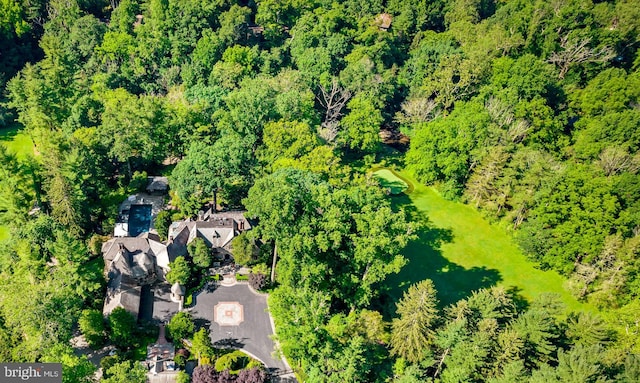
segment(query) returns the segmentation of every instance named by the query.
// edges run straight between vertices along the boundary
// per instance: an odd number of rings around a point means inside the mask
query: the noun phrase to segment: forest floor
[[[563,286],[566,280],[555,271],[544,271],[536,268],[534,263],[528,260],[504,229],[491,224],[486,220],[473,207],[457,202],[449,201],[440,196],[435,189],[419,184],[407,171],[395,173],[408,184],[411,192],[391,197],[394,205],[398,208],[402,207],[410,214],[413,220],[421,223],[425,226],[418,232],[418,239],[411,242],[402,253],[409,261],[399,274],[389,276],[386,283],[387,295],[393,301],[397,301],[411,284],[428,278],[433,280],[438,293],[438,297],[443,307],[466,297],[476,290],[496,285],[505,287],[529,301],[543,293],[557,293],[570,311],[595,310],[577,301]]]

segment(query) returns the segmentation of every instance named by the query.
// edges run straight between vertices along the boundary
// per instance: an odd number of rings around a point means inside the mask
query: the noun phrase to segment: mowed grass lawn
[[[0,142],[5,145],[9,153],[15,154],[20,160],[34,154],[34,145],[32,140],[26,133],[22,132],[16,127],[12,127],[10,128],[6,128],[0,129]]]
[[[408,190],[409,186],[405,181],[400,178],[389,169],[382,169],[374,172],[373,175],[378,179],[380,183],[383,188],[387,188],[392,195],[396,195]]]
[[[403,253],[409,262],[399,274],[390,276],[387,281],[388,294],[394,302],[401,297],[410,284],[428,278],[434,281],[442,307],[450,304],[469,295],[480,288],[498,285],[513,290],[530,301],[540,294],[548,292],[559,294],[569,310],[591,310],[591,308],[577,301],[563,286],[565,279],[554,271],[543,271],[534,267],[533,263],[528,260],[504,230],[489,223],[473,207],[443,199],[433,188],[419,184],[406,171],[397,174],[414,187],[410,194],[391,197],[397,207],[403,206],[415,219],[425,223],[426,228],[420,230],[419,239],[409,244]]]

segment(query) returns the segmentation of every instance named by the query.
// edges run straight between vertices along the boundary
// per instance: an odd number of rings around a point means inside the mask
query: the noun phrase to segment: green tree
[[[347,105],[349,112],[341,121],[342,129],[338,136],[338,141],[344,146],[350,149],[358,151],[362,153],[371,153],[377,151],[380,142],[379,133],[383,119],[381,113],[367,97],[363,95],[356,95]]]
[[[166,274],[166,278],[168,282],[172,284],[177,282],[184,286],[190,282],[191,278],[191,266],[184,256],[178,256],[174,261],[169,264],[170,271]]]
[[[182,339],[186,339],[191,337],[194,333],[195,329],[195,325],[192,317],[190,313],[184,312],[179,312],[173,316],[167,325],[167,329],[170,337],[172,338],[174,342],[179,343]]]
[[[106,383],[145,383],[147,380],[147,369],[142,364],[135,361],[124,361],[111,367],[106,372],[110,376],[102,381]]]
[[[437,303],[436,292],[432,280],[425,280],[411,286],[408,291],[404,293],[403,298],[397,303],[397,312],[400,316],[392,322],[391,349],[392,353],[396,355],[401,356],[410,362],[418,362],[425,356],[425,352],[434,343],[434,330],[437,323]]]
[[[319,145],[319,139],[308,123],[302,122],[290,122],[281,120],[277,122],[272,122],[265,125],[264,130],[263,146],[258,155],[259,159],[272,167],[277,168],[277,164],[279,160],[289,159],[296,160],[309,153]]]
[[[212,259],[211,255],[211,251],[204,240],[200,237],[196,237],[188,246],[188,250],[189,254],[192,258],[194,265],[202,269],[208,268],[211,264]]]
[[[136,320],[131,313],[127,312],[124,308],[117,307],[109,314],[108,318],[110,333],[110,338],[116,346],[123,348],[127,348],[133,345],[135,341]]]
[[[232,239],[232,250],[234,261],[238,264],[243,265],[247,265],[254,261],[254,252],[256,247],[252,239],[248,236],[246,232],[244,232]]]
[[[246,150],[241,137],[226,135],[211,145],[201,142],[194,142],[183,160],[178,163],[172,173],[170,182],[172,187],[179,199],[180,205],[186,213],[192,213],[199,209],[203,201],[212,196],[216,206],[218,193],[224,189],[230,190],[232,186],[244,182],[242,177],[245,173],[246,159]]]
[[[475,101],[458,105],[447,118],[439,118],[424,125],[415,132],[411,145],[406,157],[407,164],[413,167],[420,181],[427,183],[443,182],[445,196],[452,197],[459,195],[470,174],[471,165],[475,160],[474,156],[477,145],[486,138],[486,128],[490,121],[489,116],[483,105]]]
[[[161,210],[156,216],[154,225],[156,230],[158,234],[162,240],[166,240],[168,235],[168,231],[171,224],[171,211],[165,210]]]
[[[96,371],[96,368],[90,360],[85,356],[78,356],[74,354],[74,350],[69,345],[58,344],[46,351],[46,352],[41,361],[48,362],[62,363],[62,383],[89,383],[93,381],[93,376]]]
[[[83,310],[78,322],[80,329],[90,346],[95,349],[99,348],[104,343],[106,334],[104,322],[104,318],[101,311],[86,309]]]
[[[204,328],[202,328],[196,332],[193,337],[191,349],[191,352],[199,362],[201,364],[207,364],[213,352],[213,348],[210,337],[208,331]]]

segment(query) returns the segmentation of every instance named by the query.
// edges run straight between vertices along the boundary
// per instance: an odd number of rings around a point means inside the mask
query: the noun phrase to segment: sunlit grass
[[[408,189],[408,184],[403,180],[395,175],[391,170],[387,169],[382,169],[374,172],[373,174],[379,181],[382,187],[389,189],[389,192],[394,195],[399,194],[403,192]]]
[[[0,142],[2,142],[10,153],[14,154],[21,160],[25,159],[25,158],[34,154],[34,146],[33,142],[29,136],[15,127],[11,128],[6,128],[0,129]]]
[[[563,287],[566,279],[554,271],[542,271],[529,261],[503,229],[489,223],[473,208],[461,203],[449,201],[440,196],[435,189],[422,185],[406,172],[399,172],[400,176],[413,185],[413,191],[407,195],[392,197],[396,206],[403,207],[412,214],[413,219],[424,221],[429,227],[421,231],[419,239],[409,244],[403,253],[409,262],[400,273],[389,277],[389,294],[396,301],[410,284],[428,278],[433,280],[439,293],[438,297],[444,305],[452,303],[468,295],[479,288],[497,285],[512,289],[529,301],[543,293],[558,293],[569,310],[591,310],[592,308],[579,302]]]

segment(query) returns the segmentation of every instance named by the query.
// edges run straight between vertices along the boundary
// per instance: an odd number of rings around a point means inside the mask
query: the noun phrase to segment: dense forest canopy
[[[289,0],[2,0],[0,10],[0,131],[20,129],[34,141],[33,155],[20,158],[0,145],[0,224],[10,228],[10,239],[0,242],[0,361],[61,361],[65,367],[65,382],[86,382],[94,371],[88,360],[76,356],[68,343],[84,309],[101,308],[104,285],[98,253],[101,236],[112,232],[119,202],[152,173],[169,172],[173,202],[185,217],[195,214],[206,201],[245,209],[260,221],[250,240],[262,243],[263,253],[277,258],[277,283],[269,297],[281,347],[299,376],[310,382],[422,382],[426,381],[635,382],[640,380],[640,176],[640,8],[635,0],[435,0],[311,1]],[[427,280],[410,287],[389,318],[379,284],[407,264],[400,252],[421,228],[405,211],[397,208],[369,174],[370,167],[393,151],[381,143],[380,129],[402,136],[411,143],[394,154],[421,182],[435,186],[446,198],[464,201],[511,233],[532,262],[563,274],[573,295],[616,320],[604,320],[596,313],[567,313],[551,295],[527,303],[513,291],[496,288],[480,290],[446,308],[436,301],[434,284]]]

